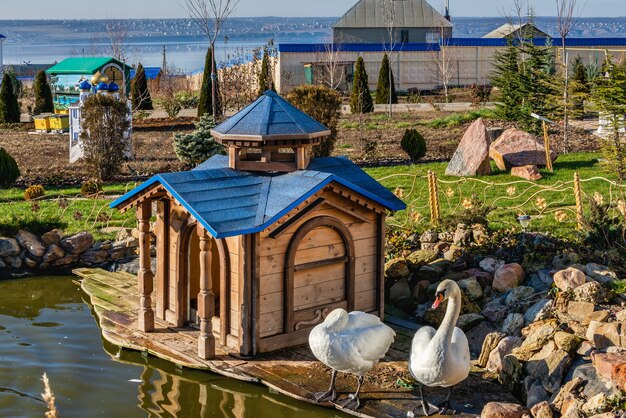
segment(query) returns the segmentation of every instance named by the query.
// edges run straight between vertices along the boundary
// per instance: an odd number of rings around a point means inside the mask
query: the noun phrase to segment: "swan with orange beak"
[[[436,309],[447,299],[447,307],[445,317],[437,330],[429,326],[423,326],[418,330],[413,338],[409,363],[409,371],[413,378],[420,383],[419,389],[423,415],[428,416],[430,412],[429,405],[423,393],[423,386],[449,388],[447,396],[439,412],[445,414],[449,408],[452,387],[468,377],[470,369],[470,356],[468,340],[463,331],[455,326],[461,310],[461,291],[458,285],[453,280],[444,280],[438,286],[432,309]]]

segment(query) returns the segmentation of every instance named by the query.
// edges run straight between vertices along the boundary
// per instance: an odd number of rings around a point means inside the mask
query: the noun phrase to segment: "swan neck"
[[[439,338],[443,338],[450,343],[460,312],[461,306],[461,299],[459,294],[455,294],[448,298],[448,303],[446,313],[442,322],[437,332]]]

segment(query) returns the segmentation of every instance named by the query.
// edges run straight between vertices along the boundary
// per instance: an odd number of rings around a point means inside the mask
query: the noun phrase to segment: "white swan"
[[[332,369],[330,388],[327,392],[316,394],[315,399],[319,402],[324,400],[335,401],[337,397],[335,386],[336,373],[341,372],[354,374],[358,376],[358,385],[356,393],[340,403],[344,408],[356,409],[360,407],[359,393],[364,380],[364,375],[375,367],[379,360],[384,357],[394,340],[395,332],[375,315],[357,311],[348,313],[343,309],[339,308],[332,311],[323,322],[314,327],[309,336],[309,344],[313,353],[318,360]]]
[[[428,404],[424,397],[422,386],[433,387],[443,387],[450,388],[440,413],[445,413],[449,407],[449,403],[452,387],[468,377],[470,369],[470,355],[468,341],[463,331],[455,326],[461,309],[461,292],[459,287],[453,280],[445,280],[437,287],[436,296],[432,308],[436,309],[444,300],[448,300],[447,311],[438,331],[429,326],[424,326],[418,330],[413,338],[409,363],[409,370],[414,379],[420,383],[419,391],[422,398],[421,404],[424,413],[427,417],[429,413]]]

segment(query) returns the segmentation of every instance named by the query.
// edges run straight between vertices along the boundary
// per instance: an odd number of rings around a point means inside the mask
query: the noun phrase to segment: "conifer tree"
[[[496,114],[500,119],[508,121],[517,121],[520,117],[520,107],[523,97],[521,89],[521,82],[519,62],[520,51],[518,47],[510,44],[503,52],[496,52],[494,63],[494,70],[492,74],[491,82],[494,87],[498,88],[500,96],[495,110]]]
[[[198,118],[205,114],[213,114],[213,98],[211,74],[212,72],[212,66],[215,58],[214,57],[211,48],[208,48],[205,59],[205,63],[201,89],[200,94],[198,108]],[[216,103],[217,110],[216,114],[221,115],[221,107],[219,101],[219,87],[217,81],[217,79],[215,84],[218,90],[216,96],[218,99],[218,103]]]
[[[5,72],[0,89],[0,123],[20,123],[20,111],[17,96],[14,91],[14,87],[9,74]]]
[[[390,67],[390,62],[387,53],[385,53],[382,60],[377,86],[376,95],[376,104],[390,104],[390,94],[391,96],[391,103],[394,104],[398,102],[396,93],[393,73]]]
[[[370,113],[375,109],[369,88],[368,77],[365,68],[363,57],[358,57],[355,66],[353,85],[351,96],[351,111],[353,114],[360,113]]]
[[[604,152],[609,170],[617,173],[619,181],[623,183],[626,179],[626,144],[623,139],[623,134],[619,131],[624,124],[623,120],[620,120],[626,112],[626,68],[620,65],[615,65],[610,54],[606,59],[602,72],[597,78],[591,92],[590,98],[595,110],[608,122],[608,133],[604,142]]]
[[[590,91],[590,88],[587,76],[587,70],[583,62],[581,57],[577,55],[572,66],[574,77],[570,82],[573,105],[574,118],[580,116],[584,113],[584,103]]]
[[[132,105],[134,110],[153,110],[153,105],[150,93],[148,87],[147,79],[143,65],[139,63],[135,73],[135,76],[132,81],[131,86]]]
[[[527,128],[535,132],[539,132],[541,128],[540,122],[530,116],[531,112],[544,116],[554,114],[558,107],[563,105],[561,98],[561,103],[555,102],[554,98],[563,94],[555,87],[554,78],[550,76],[550,60],[551,52],[549,48],[537,46],[530,42],[523,43],[523,50],[527,57],[522,66],[523,71],[522,78],[522,85],[524,97],[522,112],[518,121]]]
[[[275,87],[270,67],[269,56],[267,49],[268,48],[264,48],[263,57],[261,63],[261,68],[260,72],[258,76],[258,95],[261,96],[265,91],[270,90],[275,91]]]
[[[51,89],[44,71],[40,70],[37,74],[34,81],[35,104],[33,110],[33,114],[37,115],[43,113],[54,113],[54,106]]]

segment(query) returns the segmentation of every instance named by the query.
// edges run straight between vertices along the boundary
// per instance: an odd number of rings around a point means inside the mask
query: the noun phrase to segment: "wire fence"
[[[402,183],[409,186],[395,188],[395,194],[408,204],[405,214],[397,215],[390,219],[389,225],[401,228],[409,228],[417,224],[439,226],[447,217],[489,206],[489,220],[505,226],[520,226],[520,216],[527,220],[540,229],[558,224],[564,228],[583,228],[586,219],[591,213],[593,203],[603,207],[609,215],[626,218],[626,202],[623,187],[615,181],[599,176],[582,179],[577,171],[569,181],[558,181],[548,185],[522,179],[504,182],[498,182],[472,177],[449,180],[439,178],[434,171],[429,171],[426,175],[410,174],[394,174],[377,179],[385,184],[404,177]]]

